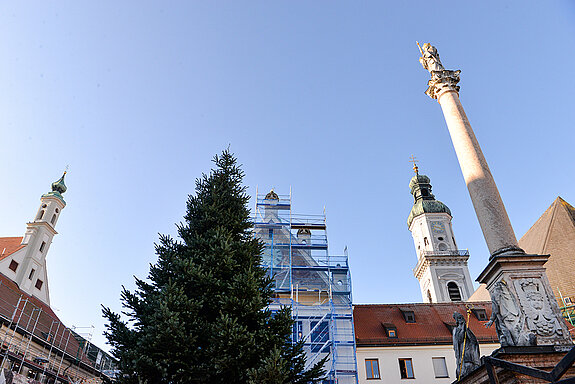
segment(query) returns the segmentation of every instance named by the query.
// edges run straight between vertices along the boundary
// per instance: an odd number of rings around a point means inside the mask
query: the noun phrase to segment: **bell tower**
[[[62,195],[67,189],[64,180],[66,173],[65,171],[61,178],[51,184],[51,191],[41,196],[41,203],[34,220],[29,222],[21,243],[22,249],[11,256],[0,261],[0,272],[12,279],[22,291],[37,298],[50,305],[47,270],[46,265],[46,256],[53,238],[57,233],[55,228],[62,210],[66,205]]]
[[[407,221],[408,227],[412,234],[418,261],[413,273],[419,282],[424,303],[459,301],[466,301],[474,291],[467,264],[470,253],[466,250],[458,250],[453,231],[451,211],[444,203],[435,199],[429,177],[418,174],[418,167],[414,165],[415,176],[411,179],[409,186],[415,200]]]

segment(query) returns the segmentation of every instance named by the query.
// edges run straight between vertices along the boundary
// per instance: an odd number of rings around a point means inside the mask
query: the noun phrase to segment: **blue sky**
[[[194,179],[211,168],[211,158],[229,145],[244,166],[250,194],[275,188],[278,193],[292,193],[295,212],[320,214],[326,206],[331,254],[342,254],[346,244],[349,250],[355,303],[420,302],[418,282],[411,273],[417,259],[406,221],[413,201],[407,186],[412,175],[409,157],[413,154],[419,159],[420,172],[430,176],[436,196],[452,209],[457,244],[471,251],[470,270],[474,279],[487,263],[488,255],[438,103],[424,95],[429,74],[419,65],[416,40],[437,45],[445,68],[462,70],[460,97],[494,175],[519,239],[558,195],[575,205],[575,178],[572,171],[575,40],[575,6],[569,1],[402,2],[286,1],[153,2],[149,1],[43,2],[0,3],[0,128],[1,134],[0,171],[4,186],[0,208],[0,236],[20,236],[36,212],[40,197],[69,164],[67,200],[48,259],[52,305],[67,325],[95,326],[94,342],[104,347],[100,303],[119,310],[120,286],[133,287],[133,275],[146,276],[149,264],[155,261],[154,244],[160,232],[173,234],[184,213],[187,195],[194,192]]]

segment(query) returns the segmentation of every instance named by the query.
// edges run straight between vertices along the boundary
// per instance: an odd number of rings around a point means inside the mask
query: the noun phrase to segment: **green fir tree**
[[[123,288],[121,299],[127,319],[105,307],[103,312],[108,321],[106,335],[119,362],[120,383],[228,383],[319,383],[323,374],[324,359],[305,371],[305,355],[300,344],[292,345],[290,341],[293,323],[289,307],[272,314],[267,308],[272,296],[272,282],[261,265],[262,242],[253,236],[246,187],[241,184],[244,174],[233,155],[227,150],[214,158],[215,169],[196,181],[196,195],[189,197],[184,222],[178,225],[179,240],[163,235],[156,247],[158,262],[151,266],[147,281],[136,278],[137,289],[133,292]]]

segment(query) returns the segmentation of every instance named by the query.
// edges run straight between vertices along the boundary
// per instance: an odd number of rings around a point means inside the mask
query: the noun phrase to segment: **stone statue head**
[[[453,317],[455,320],[457,325],[464,324],[465,324],[465,320],[464,316],[460,313],[458,312],[454,312]]]

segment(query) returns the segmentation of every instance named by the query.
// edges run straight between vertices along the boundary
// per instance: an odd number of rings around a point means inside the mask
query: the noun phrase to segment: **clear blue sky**
[[[152,2],[148,1],[36,2],[3,2],[0,6],[0,127],[1,131],[0,174],[4,185],[0,207],[0,236],[20,236],[36,212],[40,197],[69,164],[67,200],[48,259],[52,305],[67,325],[96,326],[95,343],[104,346],[100,303],[119,310],[120,285],[133,286],[133,275],[146,276],[149,263],[155,262],[154,245],[159,233],[172,233],[184,214],[187,195],[194,192],[194,179],[210,169],[212,156],[229,146],[244,166],[249,191],[293,192],[293,206],[298,213],[321,213],[326,206],[331,253],[340,255],[347,244],[350,252],[355,303],[420,302],[418,282],[411,274],[417,260],[406,220],[413,201],[407,186],[412,175],[409,155],[417,156],[421,172],[430,176],[436,196],[452,209],[457,244],[471,251],[470,270],[475,279],[489,257],[438,104],[424,95],[429,74],[419,64],[415,40],[436,44],[446,68],[463,70],[460,97],[495,177],[518,237],[522,236],[558,195],[575,205],[575,178],[572,159],[575,74],[575,5],[569,1],[396,2],[284,1]]]

